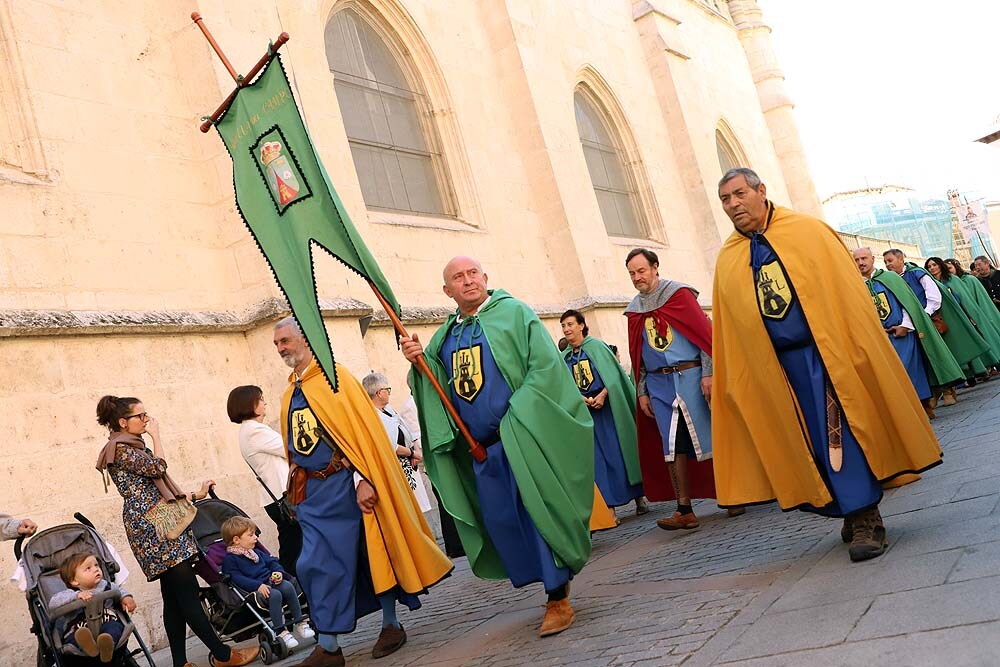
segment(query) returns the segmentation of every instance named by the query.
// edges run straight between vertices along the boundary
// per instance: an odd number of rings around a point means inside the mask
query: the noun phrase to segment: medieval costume
[[[922,401],[930,396],[930,387],[945,386],[962,379],[963,373],[929,317],[906,282],[897,273],[877,269],[866,282],[882,326],[886,328],[902,325],[914,332],[902,338],[890,336],[891,341],[905,367],[918,396]]]
[[[956,361],[961,367],[970,369],[966,374],[985,372],[985,368],[979,357],[989,350],[989,346],[972,324],[951,291],[947,290],[924,269],[907,261],[902,278],[911,288],[921,305],[933,319],[943,321],[942,337]]]
[[[658,286],[648,294],[637,294],[627,308],[630,355],[638,396],[649,396],[656,421],[636,410],[639,456],[645,493],[650,500],[665,501],[677,498],[677,490],[673,488],[666,463],[673,463],[677,453],[687,454],[687,473],[690,498],[716,498],[716,493],[712,467],[712,450],[711,411],[701,391],[701,379],[712,374],[712,352],[711,325],[698,303],[694,288],[683,283],[661,279]]]
[[[602,341],[587,335],[578,349],[569,348],[563,353],[566,363],[581,394],[587,397],[595,397],[607,388],[607,396],[603,407],[599,409],[589,408],[594,424],[595,482],[607,506],[615,507],[627,504],[643,496],[642,479],[638,456],[634,416],[636,408],[634,387],[608,346]]]
[[[336,368],[340,388],[334,393],[314,359],[299,378],[292,374],[282,400],[282,429],[291,462],[306,472],[305,499],[297,499],[296,514],[303,531],[303,548],[297,564],[298,578],[310,602],[310,616],[320,634],[335,635],[353,631],[358,618],[399,601],[413,610],[421,607],[418,595],[450,573],[452,564],[438,548],[387,438],[385,429],[360,383],[339,363]],[[368,481],[379,495],[372,513],[363,514],[358,505],[356,486],[362,480]]]
[[[857,279],[855,265],[836,233],[819,220],[768,203],[765,227],[749,236],[735,231],[724,244],[717,264],[713,305],[713,339],[717,372],[713,392],[713,437],[720,506],[743,505],[777,500],[783,509],[802,509],[828,516],[845,516],[845,538],[852,541],[851,560],[875,557],[885,550],[885,529],[876,507],[882,498],[881,482],[908,473],[917,473],[941,462],[940,449],[900,359],[889,343],[871,304],[871,294]]]
[[[586,564],[591,550],[589,521],[594,501],[593,421],[543,324],[528,306],[496,288],[473,315],[452,314],[424,348],[427,363],[442,385],[450,388],[453,403],[475,439],[486,449],[486,461],[476,462],[427,379],[413,370],[409,380],[420,415],[426,469],[446,509],[454,518],[473,572],[483,579],[509,579],[516,588],[540,581],[549,595],[549,605],[564,604],[569,615],[566,583]]]

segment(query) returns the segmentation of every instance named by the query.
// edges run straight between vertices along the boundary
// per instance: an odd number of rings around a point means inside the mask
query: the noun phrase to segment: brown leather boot
[[[401,625],[398,627],[390,625],[383,628],[376,643],[373,648],[372,654],[373,658],[381,658],[390,655],[403,646],[406,642],[407,636]]]
[[[298,667],[345,667],[346,662],[343,653],[342,649],[338,648],[337,652],[330,652],[317,645],[307,658],[299,664],[298,662]]]
[[[931,399],[929,398],[922,401],[922,405],[927,416],[929,420],[934,420],[936,417],[933,407],[931,405]]]
[[[955,389],[952,387],[944,391],[943,396],[941,403],[942,406],[951,406],[957,404],[957,398]]]
[[[561,600],[548,602],[546,605],[546,610],[544,618],[539,630],[539,636],[544,637],[554,635],[559,633],[565,630],[571,626],[575,620],[575,612],[570,605],[569,598],[567,597]]]
[[[874,558],[883,554],[887,546],[886,531],[879,510],[875,507],[855,514],[852,518],[852,536],[849,551],[850,558],[853,562],[857,562]]]
[[[212,667],[241,667],[254,661],[258,658],[260,651],[260,646],[254,646],[246,648],[233,648],[231,651],[231,656],[229,660],[221,661],[213,657],[209,657],[209,662]]]
[[[745,514],[746,510],[744,507],[740,507],[736,508],[727,508],[727,516],[730,518],[741,516]]]
[[[656,520],[657,526],[665,530],[690,529],[698,528],[700,524],[697,517],[694,513],[682,514],[678,511],[677,511],[670,517]]]

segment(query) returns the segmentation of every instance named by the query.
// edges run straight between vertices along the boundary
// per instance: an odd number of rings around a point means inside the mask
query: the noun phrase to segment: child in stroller
[[[106,602],[116,605],[115,614],[121,633],[112,649],[109,664],[131,667],[140,667],[136,657],[143,656],[149,667],[156,667],[151,653],[131,621],[129,610],[134,609],[134,601],[113,583],[120,568],[111,550],[87,519],[78,512],[75,517],[80,523],[59,525],[37,533],[26,544],[24,535],[15,542],[14,554],[21,561],[25,580],[26,596],[32,623],[31,631],[38,637],[37,667],[59,667],[88,664],[97,662],[71,640],[67,642],[64,627],[76,625],[68,620],[84,613],[92,640],[100,633]],[[67,595],[67,585],[61,577],[59,566],[76,553],[87,553],[95,561],[100,573],[100,581],[111,585],[108,590],[93,590],[91,600],[79,599],[75,590],[69,603],[56,607],[51,602],[59,602],[59,594]],[[133,636],[140,647],[130,652],[127,645]],[[89,576],[96,579],[97,573],[91,572]],[[82,589],[90,586],[81,584]]]
[[[209,586],[202,587],[199,594],[208,617],[223,641],[242,642],[256,635],[261,649],[260,658],[266,664],[287,657],[292,649],[278,635],[285,625],[283,615],[273,628],[265,619],[268,604],[258,605],[255,599],[259,590],[259,583],[248,589],[241,586],[230,575],[223,572],[222,565],[229,553],[222,532],[222,525],[231,517],[239,517],[248,521],[256,534],[256,525],[241,508],[217,497],[213,488],[208,497],[195,503],[198,511],[191,526],[199,546],[200,556],[195,565],[195,571]],[[314,632],[305,619],[308,612],[304,597],[296,584],[295,595],[282,595],[283,603],[288,605],[294,619],[295,609],[288,601],[295,596],[304,615],[295,628],[301,638],[309,638]],[[266,547],[258,541],[253,552],[272,557]],[[282,576],[294,585],[294,579],[287,575]]]
[[[256,533],[257,527],[252,520],[236,515],[226,520],[220,530],[228,551],[222,562],[222,572],[230,577],[233,583],[242,590],[254,593],[254,602],[262,609],[267,606],[271,616],[271,626],[289,649],[297,648],[298,642],[287,628],[285,623],[284,606],[287,602],[296,633],[304,639],[314,638],[315,634],[304,619],[298,599],[298,594],[287,572],[283,570],[279,561],[256,546],[258,541]]]
[[[87,602],[87,606],[57,618],[55,626],[64,641],[74,645],[90,657],[99,657],[102,663],[110,662],[118,642],[121,638],[125,628],[116,611],[116,601],[121,610],[131,613],[137,608],[133,596],[105,578],[96,555],[88,552],[78,552],[71,555],[60,564],[59,575],[68,588],[54,594],[49,602],[49,609],[55,610],[76,600]],[[100,594],[107,591],[113,592],[113,596],[102,599]],[[98,632],[96,636],[91,626],[97,626]]]

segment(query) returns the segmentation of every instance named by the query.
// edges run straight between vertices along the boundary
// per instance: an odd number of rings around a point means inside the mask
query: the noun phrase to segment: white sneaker
[[[295,633],[299,635],[300,638],[304,640],[314,638],[316,634],[306,621],[302,621],[294,626]]]
[[[289,650],[293,649],[299,646],[299,642],[295,638],[289,631],[285,630],[280,633],[279,637],[285,645]]]

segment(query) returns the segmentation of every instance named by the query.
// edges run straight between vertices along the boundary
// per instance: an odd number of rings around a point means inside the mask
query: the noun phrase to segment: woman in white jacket
[[[228,416],[232,422],[240,425],[239,434],[240,449],[244,459],[261,482],[260,503],[277,528],[278,538],[279,560],[285,570],[294,576],[296,572],[296,562],[302,549],[302,533],[299,524],[282,513],[281,506],[286,487],[289,469],[285,447],[280,434],[263,423],[268,409],[260,387],[250,385],[237,387],[230,392],[227,404]]]
[[[419,434],[413,435],[400,418],[395,409],[388,405],[391,388],[385,375],[373,372],[362,379],[362,384],[372,401],[381,419],[400,462],[405,475],[422,511],[430,511],[432,507],[417,466],[422,462],[421,450],[416,444],[419,439]]]

